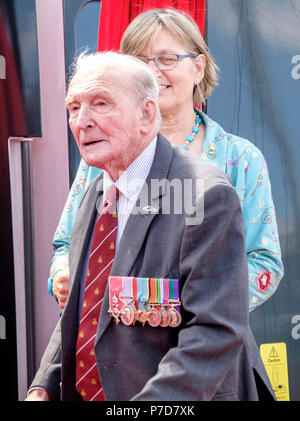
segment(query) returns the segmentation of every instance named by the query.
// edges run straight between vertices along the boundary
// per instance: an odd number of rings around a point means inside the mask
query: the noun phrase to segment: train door
[[[41,135],[38,51],[34,0],[29,0],[25,2],[14,0],[9,1],[1,0],[0,5],[0,172],[0,220],[1,242],[0,265],[1,292],[0,309],[0,353],[2,364],[1,400],[16,400],[18,395],[18,383],[17,324],[24,324],[15,311],[15,285],[14,262],[22,274],[22,278],[30,282],[28,275],[32,269],[32,261],[31,246],[24,242],[24,236],[29,242],[32,234],[31,215],[21,196],[27,201],[31,201],[30,180],[30,174],[28,170],[30,142],[29,138]],[[18,139],[18,181],[12,186],[15,190],[18,210],[22,216],[22,221],[17,228],[20,236],[13,244],[13,236],[12,213],[16,211],[11,201],[12,197],[9,166],[10,138]],[[31,352],[32,338],[23,336],[19,345],[23,353]],[[22,316],[27,317],[27,323],[31,323],[30,296],[27,296],[27,312],[23,312]],[[28,372],[24,366],[26,378]],[[17,254],[14,257],[14,248]],[[25,310],[24,300],[22,305]]]

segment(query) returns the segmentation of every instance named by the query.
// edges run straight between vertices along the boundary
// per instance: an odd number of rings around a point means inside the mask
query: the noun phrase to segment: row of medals
[[[177,300],[170,300],[168,304],[156,304],[150,303],[144,304],[144,308],[141,310],[137,309],[134,304],[132,305],[128,305],[133,301],[120,298],[123,303],[122,307],[119,311],[118,305],[119,299],[115,294],[112,298],[112,308],[108,311],[111,316],[115,318],[116,324],[119,324],[119,317],[126,326],[133,325],[138,321],[144,326],[147,322],[152,327],[171,327],[175,328],[179,326],[182,320],[181,315],[175,307],[179,306],[181,303]],[[146,309],[146,305],[150,308]],[[155,307],[160,307],[159,309]],[[168,309],[164,307],[169,307]]]

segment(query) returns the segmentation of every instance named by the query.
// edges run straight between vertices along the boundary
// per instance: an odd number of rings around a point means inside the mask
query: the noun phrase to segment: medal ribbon
[[[169,279],[169,291],[170,289],[169,295],[169,299],[171,300],[175,300],[179,301],[179,284],[178,279]],[[177,311],[180,311],[180,307],[178,306],[176,307],[175,307]]]
[[[156,303],[156,279],[154,278],[150,278],[150,303],[152,304]]]
[[[161,279],[160,278],[156,278],[156,303],[160,303],[160,283]]]
[[[133,296],[133,301],[135,306],[135,302],[136,304],[138,300],[137,297],[137,278],[135,277],[133,277],[132,280]]]
[[[174,299],[179,301],[179,283],[178,279],[174,279],[173,281],[174,289]],[[177,311],[180,311],[180,307],[178,305],[176,308]]]
[[[141,292],[140,299],[142,306],[141,304],[141,308],[142,310],[144,306],[144,302],[146,304],[148,300],[149,294],[148,278],[138,278],[138,281],[140,281],[141,287]]]
[[[143,293],[143,289],[144,279],[146,278],[137,278],[137,295],[138,309],[141,310],[143,309],[143,304],[144,300]]]
[[[132,283],[133,278],[131,277],[123,277],[123,285],[122,289],[120,293],[120,297],[125,298],[133,299],[133,281]]]
[[[165,303],[168,304],[169,302],[169,280],[170,279],[166,278],[164,280],[164,285],[165,299]],[[168,310],[170,308],[169,305],[167,306]]]
[[[159,278],[157,279],[159,291],[158,300],[158,301],[161,305],[158,308],[159,310],[162,309],[162,305],[164,302],[164,280],[163,278]]]
[[[150,301],[150,279],[148,278],[146,278],[147,291],[147,295],[146,302],[149,303]],[[147,312],[149,310],[149,306],[147,304],[146,308]]]
[[[109,278],[109,293],[110,307],[112,310],[113,306],[112,299],[115,294],[118,298],[119,300],[119,294],[122,288],[123,284],[123,279],[122,277],[112,276],[110,277]],[[120,310],[120,307],[121,303],[118,303],[118,307]]]
[[[160,303],[163,304],[164,304],[165,297],[164,282],[164,278],[161,278],[160,281]]]
[[[174,279],[169,279],[169,298],[170,300],[174,300],[175,299],[174,294]]]

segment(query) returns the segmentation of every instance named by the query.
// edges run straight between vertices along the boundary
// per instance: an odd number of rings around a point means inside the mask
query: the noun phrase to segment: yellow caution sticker
[[[285,343],[271,343],[269,344],[262,344],[260,347],[260,353],[263,361],[272,386],[275,394],[278,401],[290,401],[289,395],[288,372],[286,345]]]

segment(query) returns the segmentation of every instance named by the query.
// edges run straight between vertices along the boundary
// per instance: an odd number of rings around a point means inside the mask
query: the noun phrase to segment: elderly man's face
[[[75,75],[70,86],[66,101],[69,112],[69,124],[77,143],[82,157],[88,165],[104,169],[116,180],[119,176],[120,172],[127,168],[134,159],[138,156],[145,146],[143,142],[143,137],[141,133],[142,105],[137,99],[132,81],[122,73],[119,77],[110,69],[100,72],[92,72]]]

